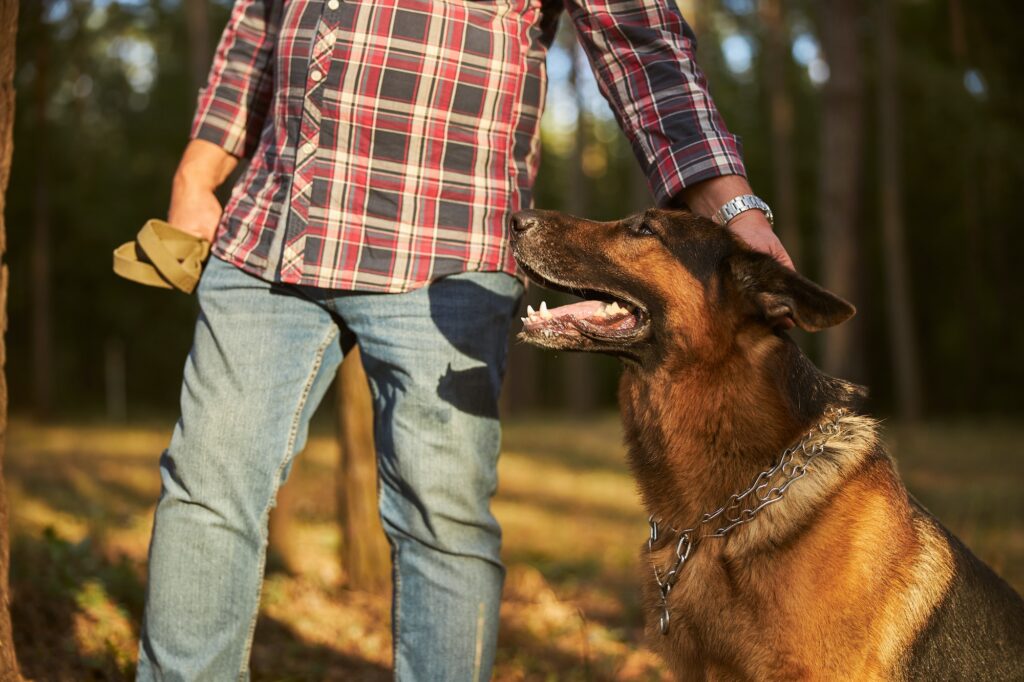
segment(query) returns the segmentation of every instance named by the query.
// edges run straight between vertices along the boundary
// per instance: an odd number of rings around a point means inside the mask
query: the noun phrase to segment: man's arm
[[[732,198],[752,192],[746,180],[738,138],[729,133],[711,99],[704,76],[695,62],[696,38],[672,0],[564,0],[598,80],[602,92],[609,101],[640,162],[659,205],[687,204],[694,212],[710,217]],[[728,224],[729,228],[754,248],[770,254],[792,268],[791,261],[761,211],[752,210],[741,213]]]
[[[212,241],[223,210],[214,192],[237,165],[239,157],[250,157],[258,142],[272,100],[274,77],[273,54],[281,17],[281,0],[237,0],[218,46],[206,87],[201,91],[187,146],[174,177],[168,221],[182,230]]]

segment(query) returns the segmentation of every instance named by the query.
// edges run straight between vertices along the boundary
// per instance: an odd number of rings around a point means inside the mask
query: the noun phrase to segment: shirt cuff
[[[741,144],[738,137],[727,133],[711,135],[703,135],[667,148],[654,161],[647,173],[647,179],[658,205],[665,206],[684,189],[704,180],[727,175],[747,176],[743,162]]]
[[[233,117],[227,110],[224,116],[219,115],[217,111],[217,102],[214,100],[199,109],[193,120],[190,133],[190,139],[201,139],[217,145],[235,157],[243,158],[248,156],[255,149],[256,141],[255,136],[251,135],[242,118],[238,116],[236,111]],[[229,105],[224,109],[231,109]]]

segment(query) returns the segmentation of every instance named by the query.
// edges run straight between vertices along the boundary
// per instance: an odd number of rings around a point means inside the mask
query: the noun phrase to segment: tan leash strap
[[[139,232],[135,241],[123,244],[114,251],[113,267],[115,274],[141,284],[191,293],[195,288],[201,275],[203,265],[210,252],[210,245],[207,241],[181,231],[164,221],[154,219],[147,222]]]

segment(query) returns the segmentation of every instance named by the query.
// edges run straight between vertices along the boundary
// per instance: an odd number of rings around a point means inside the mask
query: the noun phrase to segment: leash
[[[824,453],[826,444],[841,432],[840,421],[846,414],[846,409],[828,408],[825,419],[807,433],[799,442],[785,450],[774,466],[758,474],[746,490],[732,495],[726,503],[715,511],[702,514],[692,527],[680,530],[669,527],[671,533],[678,536],[675,548],[675,558],[670,567],[663,573],[652,560],[653,573],[660,592],[661,610],[659,621],[661,635],[667,634],[670,626],[668,595],[678,581],[681,571],[695,549],[705,538],[722,538],[738,526],[752,521],[762,509],[781,500],[790,486],[805,475],[810,464]],[[660,545],[663,538],[661,527],[652,515],[649,519],[650,535],[647,544],[649,554],[653,552],[656,544]],[[710,526],[709,532],[702,532],[705,526]],[[797,453],[803,456],[799,459],[794,459]]]
[[[207,241],[183,232],[163,221],[154,219],[147,222],[140,231],[135,239],[120,246],[113,252],[113,268],[115,273],[124,278],[146,285],[169,289],[177,289],[186,293],[191,293],[199,281],[203,266],[210,252],[210,245]]]

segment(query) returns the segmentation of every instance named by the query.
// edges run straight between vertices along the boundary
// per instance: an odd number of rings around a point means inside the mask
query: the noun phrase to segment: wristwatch
[[[750,210],[758,210],[762,211],[771,225],[774,225],[773,213],[767,203],[755,195],[749,194],[736,197],[723,205],[713,216],[713,220],[722,225],[726,225],[734,218],[741,213]]]

